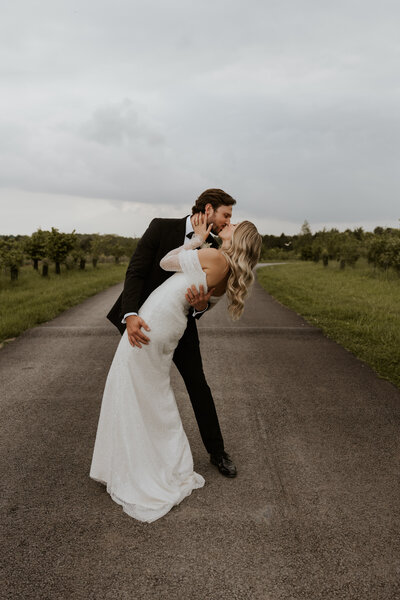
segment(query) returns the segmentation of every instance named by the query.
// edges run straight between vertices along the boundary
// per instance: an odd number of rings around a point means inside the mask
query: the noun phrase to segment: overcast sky
[[[237,199],[233,220],[252,219],[263,233],[297,233],[306,218],[314,230],[331,226],[373,229],[377,225],[398,226],[400,214],[400,3],[396,0],[178,0],[2,0],[0,29],[0,234],[30,233],[39,227],[140,236],[153,216],[185,216],[202,190],[219,186]]]

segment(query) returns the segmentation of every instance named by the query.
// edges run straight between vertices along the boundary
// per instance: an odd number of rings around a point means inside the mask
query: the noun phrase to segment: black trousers
[[[197,328],[195,319],[189,316],[188,325],[174,353],[173,359],[185,383],[193,408],[203,442],[208,453],[220,453],[224,451],[224,444],[214,403],[210,389],[206,381],[203,369]]]

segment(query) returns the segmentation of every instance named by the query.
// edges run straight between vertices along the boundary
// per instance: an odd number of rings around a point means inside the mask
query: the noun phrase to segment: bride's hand
[[[207,228],[207,222],[205,214],[201,213],[197,213],[192,216],[192,221],[193,229],[195,234],[200,236],[205,241],[208,237],[211,232],[212,228],[212,223]]]

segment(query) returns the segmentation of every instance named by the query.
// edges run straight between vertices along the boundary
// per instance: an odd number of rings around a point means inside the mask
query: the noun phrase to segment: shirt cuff
[[[201,311],[195,311],[197,310],[193,309],[193,316],[194,317],[199,314],[201,314],[208,310],[208,306],[209,308],[208,304],[205,309]]]
[[[123,318],[121,322],[122,324],[126,324],[126,319],[128,316],[132,316],[133,315],[137,316],[139,315],[135,312],[128,312],[130,313],[126,313]]]

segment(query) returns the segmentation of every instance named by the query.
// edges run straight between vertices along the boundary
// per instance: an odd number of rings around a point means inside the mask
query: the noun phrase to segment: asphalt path
[[[1,599],[190,600],[391,599],[400,598],[399,439],[400,393],[392,384],[378,378],[370,368],[269,296],[257,283],[240,322],[229,321],[223,301],[199,321],[204,368],[215,399],[226,446],[238,466],[237,479],[222,478],[204,450],[182,381],[175,369],[171,377],[198,471],[207,483],[158,521],[145,525],[127,516],[109,497],[103,486],[88,477],[104,383],[120,336],[104,316],[121,289],[119,284],[74,307],[50,322],[29,331],[0,349],[2,492],[2,584]]]

